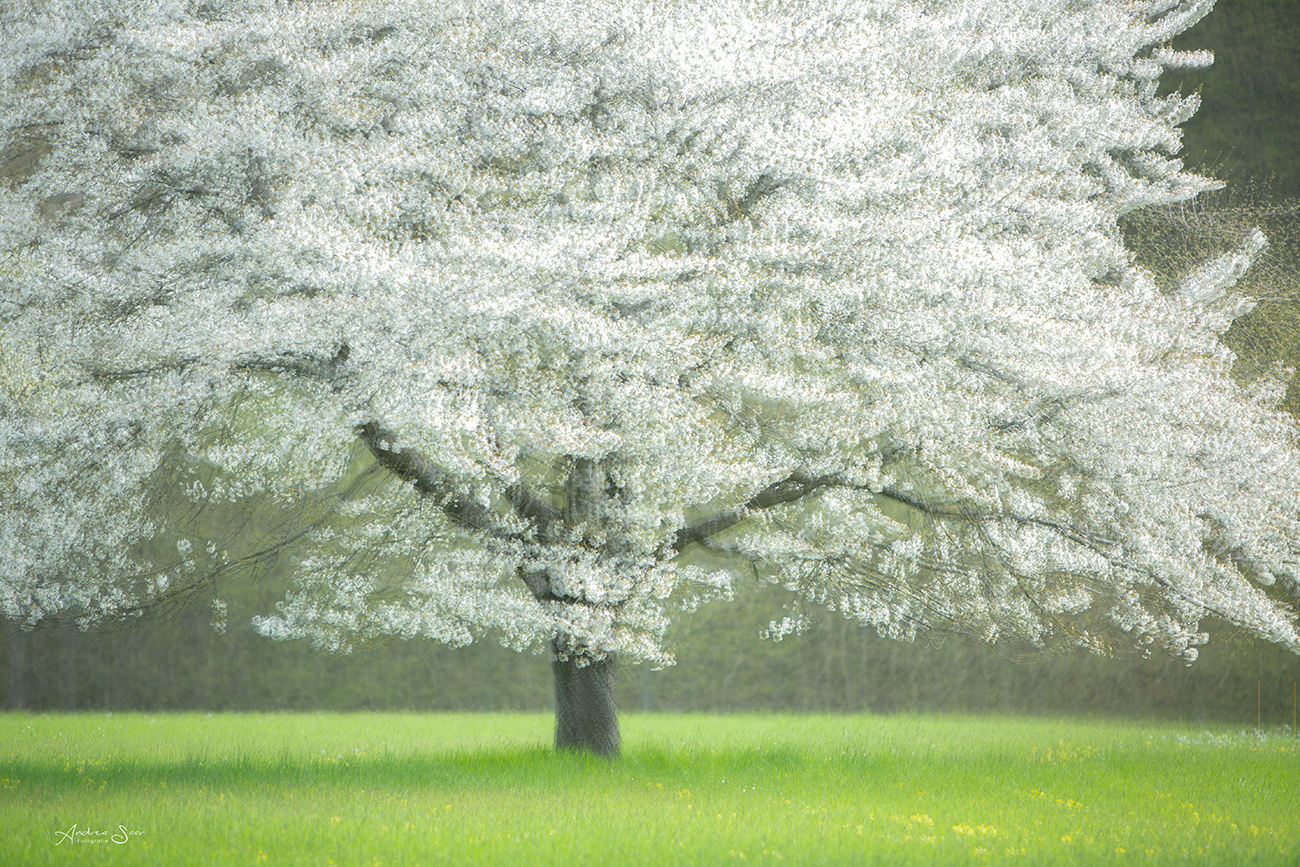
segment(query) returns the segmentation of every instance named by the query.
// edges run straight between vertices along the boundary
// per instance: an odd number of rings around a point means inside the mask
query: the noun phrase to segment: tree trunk
[[[556,749],[561,750],[588,751],[600,756],[612,758],[620,755],[621,741],[618,726],[615,687],[616,658],[611,654],[602,660],[560,659],[558,652],[552,664],[556,693]]]

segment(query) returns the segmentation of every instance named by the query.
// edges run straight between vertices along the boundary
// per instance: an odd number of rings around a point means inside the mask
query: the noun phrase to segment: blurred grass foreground
[[[740,864],[1295,864],[1300,857],[1300,743],[1288,730],[957,716],[691,715],[632,714],[625,719],[626,754],[618,763],[551,751],[548,714],[32,714],[0,715],[0,864]]]

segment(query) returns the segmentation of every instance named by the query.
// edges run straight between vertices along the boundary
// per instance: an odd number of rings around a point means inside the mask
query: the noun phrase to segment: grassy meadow
[[[625,756],[615,763],[550,751],[550,717],[534,714],[0,714],[0,864],[332,864],[883,864],[1300,864],[1300,741],[1293,732],[1093,721],[944,716],[628,715],[624,720]]]

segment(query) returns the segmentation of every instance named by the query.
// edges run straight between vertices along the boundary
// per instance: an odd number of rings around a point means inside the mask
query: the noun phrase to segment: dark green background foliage
[[[1293,723],[1300,659],[1277,648],[1242,641],[1220,630],[1192,667],[1163,658],[1107,660],[1073,652],[1027,660],[1002,658],[1001,651],[956,639],[913,644],[890,643],[825,611],[809,633],[779,642],[758,641],[758,633],[780,613],[780,592],[770,587],[705,607],[677,627],[678,666],[659,673],[635,666],[622,671],[621,702],[627,710],[937,710],[1089,713]],[[126,628],[86,635],[65,627],[21,633],[0,623],[0,692],[9,708],[220,709],[543,709],[551,704],[549,664],[544,658],[502,650],[490,641],[457,650],[422,641],[396,642],[347,656],[327,656],[302,644],[269,642],[251,632],[249,617],[268,610],[283,591],[288,560],[264,562],[255,580],[229,584]],[[1266,299],[1225,337],[1239,357],[1237,375],[1249,381],[1279,362],[1300,369],[1300,281],[1296,274],[1300,131],[1300,0],[1220,0],[1216,12],[1179,40],[1179,47],[1212,47],[1217,64],[1171,83],[1185,92],[1200,89],[1204,108],[1187,126],[1185,142],[1191,164],[1227,182],[1225,190],[1173,209],[1136,215],[1124,226],[1141,260],[1167,285],[1194,263],[1234,246],[1254,224],[1263,227],[1273,246],[1247,279],[1248,290]],[[213,594],[229,604],[228,629],[222,634],[211,629]],[[1287,408],[1300,415],[1300,386],[1293,377]]]
[[[1300,146],[1300,0],[1218,0],[1213,13],[1175,40],[1175,48],[1211,48],[1215,53],[1215,64],[1208,69],[1191,72],[1174,83],[1184,92],[1200,91],[1202,102],[1200,113],[1185,125],[1188,162],[1219,178],[1239,182],[1252,178],[1270,181],[1278,197],[1300,197],[1300,174],[1295,163]]]
[[[1300,276],[1296,273],[1300,246],[1300,28],[1300,0],[1219,0],[1213,13],[1175,41],[1176,48],[1213,48],[1215,65],[1185,75],[1169,84],[1184,92],[1200,91],[1202,110],[1186,124],[1184,144],[1188,162],[1200,172],[1226,182],[1224,189],[1168,211],[1135,215],[1126,227],[1145,264],[1167,280],[1211,254],[1233,248],[1254,225],[1263,228],[1271,246],[1243,281],[1247,292],[1263,299],[1255,310],[1235,323],[1225,340],[1238,356],[1237,372],[1244,381],[1256,377],[1277,363],[1300,370]],[[1286,405],[1293,414],[1300,415],[1300,379],[1292,375]]]

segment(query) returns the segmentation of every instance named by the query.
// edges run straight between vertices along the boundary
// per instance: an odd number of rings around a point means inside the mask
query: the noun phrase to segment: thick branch
[[[231,369],[235,371],[263,371],[275,373],[288,373],[337,385],[343,366],[351,354],[347,342],[342,342],[332,357],[328,358],[302,353],[285,352],[268,358],[252,357],[233,363]],[[171,372],[181,372],[203,361],[197,357],[188,357],[136,368],[109,368],[92,365],[84,366],[93,379],[105,382],[119,382]]]
[[[420,494],[436,498],[443,512],[456,524],[466,529],[485,533],[501,539],[520,540],[520,534],[497,525],[489,508],[471,497],[464,496],[458,489],[453,477],[423,454],[413,449],[399,447],[395,433],[372,420],[357,427],[357,433],[381,466],[413,485]]]
[[[522,540],[522,534],[505,529],[495,522],[490,509],[477,501],[459,493],[452,477],[418,451],[398,446],[395,433],[373,421],[356,428],[359,436],[382,466],[413,485],[420,494],[437,498],[445,514],[461,527],[487,533],[498,538]],[[349,345],[342,341],[332,357],[289,352],[267,357],[251,357],[235,363],[233,369],[239,371],[260,371],[312,379],[340,387],[345,365],[351,354]],[[518,515],[535,526],[539,535],[545,538],[551,525],[561,517],[557,510],[520,481],[508,487],[505,492]],[[131,369],[90,368],[91,377],[103,381],[116,382],[184,369],[199,362],[198,358],[185,358],[177,361]]]
[[[86,367],[92,379],[103,382],[124,382],[136,378],[152,376],[157,374],[173,372],[182,372],[201,360],[196,357],[191,357],[144,367],[125,369],[114,369],[91,366]]]
[[[991,513],[962,507],[956,504],[935,504],[890,486],[874,492],[868,487],[849,483],[840,475],[811,476],[802,472],[795,472],[784,479],[771,483],[739,508],[722,511],[698,523],[678,530],[672,548],[672,554],[680,553],[691,542],[700,542],[737,524],[753,512],[796,501],[823,488],[836,487],[866,491],[908,506],[931,517],[962,520],[974,523],[1003,522],[1038,526],[1055,532],[1073,542],[1112,559],[1116,543],[1083,529],[1049,519],[1013,513]]]
[[[680,553],[685,547],[693,542],[701,542],[713,535],[734,526],[753,512],[796,501],[822,488],[843,483],[839,476],[811,476],[801,471],[797,471],[781,480],[771,483],[738,508],[722,511],[698,523],[678,530],[672,546],[672,554]]]
[[[903,504],[933,517],[949,518],[981,523],[996,522],[1009,522],[1024,525],[1033,525],[1054,531],[1069,540],[1105,556],[1109,559],[1117,543],[1098,536],[1083,529],[1049,519],[1020,514],[1015,512],[984,512],[951,504],[934,504],[894,488],[887,487],[880,490],[879,495]]]
[[[236,365],[237,369],[266,371],[277,373],[288,373],[307,378],[333,383],[337,389],[340,383],[336,382],[340,374],[341,369],[350,356],[350,346],[342,341],[333,357],[327,359],[308,354],[286,352],[270,358],[255,358],[244,361]]]
[[[507,487],[505,492],[515,511],[519,516],[536,527],[539,537],[546,539],[549,535],[551,525],[561,518],[560,511],[553,506],[521,481]]]

